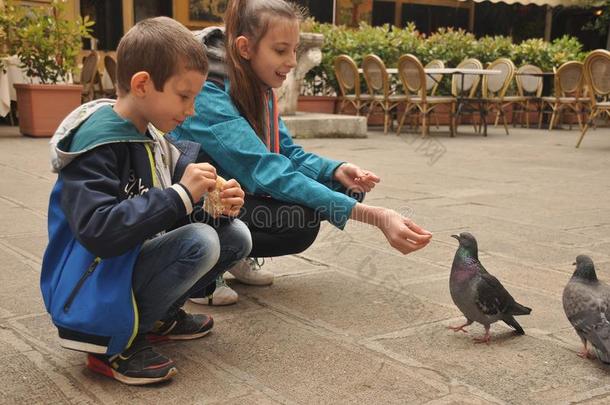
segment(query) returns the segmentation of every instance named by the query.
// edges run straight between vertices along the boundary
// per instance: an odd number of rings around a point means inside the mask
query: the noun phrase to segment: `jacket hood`
[[[122,118],[114,112],[113,107],[116,101],[111,99],[98,99],[82,105],[69,114],[61,123],[50,141],[50,148],[52,171],[58,172],[78,156],[100,145],[119,142],[153,142],[140,133],[131,121]]]
[[[226,55],[225,34],[224,27],[211,26],[199,31],[194,32],[195,37],[203,44],[208,58],[209,66],[209,76],[216,76],[224,79],[228,75],[226,67]]]

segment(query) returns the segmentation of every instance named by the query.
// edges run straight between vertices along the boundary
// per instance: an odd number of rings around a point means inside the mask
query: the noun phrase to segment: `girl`
[[[301,16],[298,8],[282,0],[229,0],[225,16],[226,54],[224,58],[222,41],[218,39],[219,28],[202,32],[210,58],[218,57],[224,63],[211,63],[210,76],[195,102],[195,114],[173,132],[173,138],[198,141],[222,175],[237,179],[247,193],[240,218],[247,224],[252,234],[253,246],[250,257],[229,270],[241,282],[254,285],[272,284],[273,274],[260,268],[255,258],[279,256],[302,252],[312,244],[318,233],[321,219],[325,219],[342,230],[349,218],[377,226],[384,234],[391,246],[406,254],[425,247],[433,235],[391,209],[361,204],[363,193],[371,191],[380,180],[377,176],[350,163],[335,161],[305,151],[293,142],[278,113],[274,89],[280,87],[288,74],[295,66]],[[226,305],[237,301],[237,294],[225,284],[220,276],[215,293],[208,297],[191,297],[196,302],[217,305]]]

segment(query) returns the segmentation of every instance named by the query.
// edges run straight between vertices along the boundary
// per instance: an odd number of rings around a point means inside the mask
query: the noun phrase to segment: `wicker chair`
[[[426,90],[429,96],[434,96],[443,77],[443,74],[436,74],[434,75],[426,75]],[[423,68],[428,69],[442,69],[445,67],[443,61],[439,60],[432,60]]]
[[[581,115],[585,105],[590,103],[590,99],[584,95],[584,80],[583,63],[575,61],[570,61],[565,63],[555,70],[554,91],[555,95],[550,97],[542,97],[541,113],[539,119],[539,129],[541,125],[544,112],[551,113],[549,125],[549,130],[553,129],[563,111],[567,108],[573,111],[577,116],[579,127],[582,131],[582,124]],[[544,106],[548,106],[549,110],[544,110]]]
[[[610,51],[599,49],[590,53],[586,58],[584,64],[584,73],[588,86],[591,91],[591,111],[579,137],[576,147],[579,147],[588,129],[593,123],[594,120],[600,113],[605,112],[610,118]]]
[[[104,58],[104,63],[105,69],[112,83],[113,88],[108,90],[104,91],[105,95],[111,97],[116,97],[117,93],[117,69],[116,60],[110,55],[106,55]]]
[[[538,67],[533,65],[524,65],[519,68],[515,75],[515,80],[517,87],[517,91],[518,95],[504,97],[504,108],[514,103],[513,116],[513,126],[516,126],[516,116],[519,115],[521,119],[521,125],[523,126],[525,115],[525,124],[528,128],[530,124],[529,119],[529,113],[539,111],[540,99],[542,94],[543,86],[542,70]],[[534,110],[530,110],[530,106],[534,106]],[[496,116],[496,123],[497,125],[498,116]]]
[[[398,105],[406,101],[406,96],[402,95],[392,94],[390,90],[389,77],[384,63],[378,56],[370,54],[363,58],[362,67],[370,96],[371,95],[370,112],[378,105],[384,112],[384,134],[387,134],[388,128],[393,120],[391,117],[392,112],[396,109]]]
[[[451,114],[450,129],[451,134],[453,137],[453,115],[456,101],[455,97],[427,96],[427,77],[424,71],[424,67],[416,57],[410,54],[407,54],[400,57],[398,64],[398,71],[404,90],[407,99],[405,110],[399,122],[397,133],[399,135],[402,127],[407,116],[412,110],[417,109],[422,118],[422,136],[427,136],[429,131],[428,116],[438,106],[442,104],[446,104],[450,105]]]
[[[350,56],[346,55],[338,55],[334,61],[334,72],[340,87],[339,106],[338,113],[342,113],[347,105],[352,105],[356,111],[356,115],[360,115],[360,112],[369,105],[372,98],[370,94],[361,94],[360,75],[356,64]]]
[[[455,97],[459,96],[464,97],[471,98],[475,96],[477,92],[480,80],[480,76],[476,75],[467,75],[453,74],[451,82],[451,94]],[[469,58],[459,63],[457,68],[470,69],[483,69],[482,63],[478,60],[474,58]],[[458,117],[454,120],[454,133],[457,133],[457,128],[459,125],[459,120],[462,114],[460,113]],[[476,130],[476,126],[473,122],[473,125]],[[461,106],[460,111],[461,113]]]
[[[482,90],[482,98],[486,114],[495,110],[502,119],[507,136],[509,133],[504,110],[505,102],[504,100],[505,94],[514,76],[515,67],[512,61],[506,58],[500,58],[490,63],[487,70],[498,70],[502,73],[495,75],[485,75],[483,79]]]
[[[80,78],[80,83],[83,87],[82,92],[81,99],[83,103],[93,100],[97,93],[96,87],[99,83],[99,74],[97,70],[98,60],[98,53],[92,50],[83,60],[83,65]]]

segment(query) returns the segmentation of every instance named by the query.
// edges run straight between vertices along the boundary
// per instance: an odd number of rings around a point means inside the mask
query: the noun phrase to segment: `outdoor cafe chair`
[[[384,134],[387,134],[388,128],[391,124],[393,120],[391,116],[392,112],[396,110],[398,106],[406,101],[406,95],[391,94],[390,88],[389,77],[384,63],[377,55],[369,54],[363,59],[362,66],[366,82],[371,99],[369,115],[377,105],[384,111]]]
[[[433,74],[431,75],[426,75],[426,90],[430,96],[434,96],[443,77],[443,74]],[[443,69],[445,66],[442,60],[435,59],[431,61],[425,65],[424,69]]]
[[[81,71],[80,82],[83,87],[81,96],[82,102],[87,102],[93,100],[96,94],[96,86],[99,81],[99,74],[97,70],[98,60],[98,53],[92,50],[83,60],[83,66]]]
[[[483,119],[491,112],[495,110],[502,118],[504,127],[507,135],[509,134],[504,109],[504,100],[505,94],[511,82],[515,72],[515,67],[512,61],[506,58],[499,58],[491,63],[487,68],[489,70],[498,70],[502,73],[494,75],[487,75],[483,76],[482,91],[483,108],[485,112]]]
[[[584,95],[584,86],[585,82],[584,75],[583,62],[570,61],[563,64],[557,69],[554,68],[555,75],[554,86],[554,96],[542,97],[542,101],[541,112],[539,118],[539,128],[541,127],[542,119],[544,113],[551,113],[549,125],[549,130],[553,129],[562,113],[566,108],[574,112],[577,116],[579,127],[582,131],[582,124],[581,115],[584,109],[584,105],[589,103],[591,99]],[[546,105],[550,108],[545,110]]]
[[[422,121],[422,136],[427,136],[429,131],[428,117],[435,108],[442,104],[446,104],[450,106],[451,115],[450,126],[451,135],[453,136],[453,115],[455,111],[456,98],[449,96],[445,97],[441,96],[431,96],[427,95],[427,78],[423,66],[417,57],[410,54],[406,54],[400,57],[398,64],[398,71],[406,98],[406,106],[398,125],[397,131],[397,135],[399,135],[406,117],[412,110],[417,109]]]
[[[477,92],[480,80],[480,76],[476,75],[469,75],[453,74],[451,81],[451,93],[456,99],[463,98],[474,98]],[[464,69],[484,69],[482,64],[477,58],[468,58],[458,64],[457,68]],[[461,115],[461,113],[454,121],[454,132],[457,132],[457,129]],[[460,114],[462,110],[460,107]],[[472,108],[470,108],[471,112]]]
[[[538,67],[533,65],[527,64],[516,70],[515,79],[517,90],[517,95],[507,96],[504,97],[504,108],[512,104],[513,106],[513,126],[515,126],[517,116],[519,114],[521,125],[523,125],[525,115],[525,124],[528,128],[530,124],[529,119],[529,113],[538,111],[543,88],[543,71]],[[499,116],[497,114],[496,121],[496,126]],[[534,109],[530,110],[531,105]]]
[[[110,55],[106,55],[104,58],[104,64],[106,73],[110,79],[112,85],[112,89],[106,90],[104,92],[106,96],[112,97],[116,97],[117,93],[117,84],[116,86],[117,78],[117,67],[116,60]]]
[[[594,120],[599,114],[603,112],[610,117],[610,52],[603,49],[599,49],[591,52],[586,58],[584,62],[584,75],[589,88],[591,92],[590,103],[591,111],[585,123],[575,148],[579,147],[589,127],[593,124]]]
[[[342,113],[347,105],[352,105],[355,110],[357,115],[370,104],[372,97],[370,94],[361,94],[360,76],[357,65],[352,58],[347,55],[338,55],[334,61],[334,72],[340,88],[339,105],[338,113]]]

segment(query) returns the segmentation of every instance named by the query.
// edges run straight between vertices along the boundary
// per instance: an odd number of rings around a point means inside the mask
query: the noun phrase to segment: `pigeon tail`
[[[523,329],[513,316],[509,316],[503,319],[503,321],[508,325],[515,329],[516,332],[520,335],[525,335],[525,333]]]
[[[511,315],[529,315],[531,312],[531,308],[522,305],[516,302],[511,306]]]

